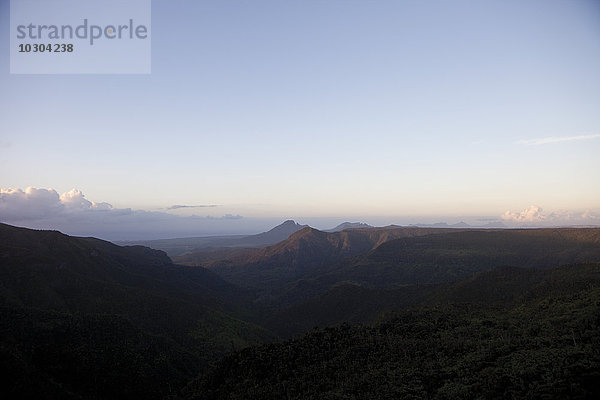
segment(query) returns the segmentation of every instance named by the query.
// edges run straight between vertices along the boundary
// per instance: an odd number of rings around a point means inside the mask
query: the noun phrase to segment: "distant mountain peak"
[[[412,224],[409,226],[420,227],[442,228],[472,228],[472,226],[462,221],[459,222],[454,224],[449,224],[446,222],[437,222],[432,224],[430,223],[422,223]]]
[[[285,221],[279,225],[276,226],[267,232],[273,232],[287,230],[293,230],[291,233],[302,229],[308,227],[308,225],[302,225],[293,220],[290,219]]]
[[[368,224],[360,222],[345,222],[340,224],[334,228],[324,231],[327,232],[337,232],[342,231],[346,229],[369,228],[372,228],[372,226]]]
[[[308,225],[302,225],[291,219],[288,219],[279,225],[274,228],[286,226],[306,226]]]
[[[252,236],[257,243],[272,244],[279,242],[284,240],[296,232],[308,227],[308,225],[302,225],[293,220],[286,220],[281,224],[276,226],[270,230],[266,232],[256,235]]]
[[[471,226],[463,221],[458,222],[460,223],[456,223],[450,226],[454,227],[461,228],[466,228],[471,227]]]

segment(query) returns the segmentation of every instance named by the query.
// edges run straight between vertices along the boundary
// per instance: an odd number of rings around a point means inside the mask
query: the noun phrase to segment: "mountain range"
[[[404,227],[391,226],[382,228],[351,229],[340,232],[328,233],[305,227],[280,243],[240,254],[225,253],[211,259],[202,258],[203,253],[192,253],[174,259],[181,264],[207,267],[231,283],[260,292],[259,301],[276,306],[287,306],[315,296],[340,283],[350,282],[367,287],[390,289],[410,284],[426,284],[452,281],[502,265],[535,268],[548,268],[556,265],[600,259],[600,229],[586,229],[484,230]]]
[[[347,229],[366,228],[372,228],[372,226],[368,224],[360,222],[344,222],[333,228],[332,229],[324,230],[326,232],[337,232],[342,231]]]
[[[292,234],[297,231],[307,227],[307,225],[301,225],[292,220],[286,220],[281,224],[266,232],[253,235],[212,236],[154,240],[142,241],[121,241],[116,243],[123,245],[141,245],[164,251],[171,257],[179,256],[188,253],[227,248],[255,248],[274,244],[284,240]]]
[[[600,228],[500,229],[345,226],[341,231],[325,232],[288,221],[275,229],[248,239],[230,237],[228,243],[254,243],[254,247],[236,246],[203,247],[171,258],[163,251],[142,246],[120,246],[99,239],[73,237],[54,231],[39,231],[0,224],[0,365],[6,383],[0,389],[3,398],[133,399],[310,398],[537,398],[549,397],[594,398],[599,395],[600,339]],[[265,245],[285,235],[278,243]]]

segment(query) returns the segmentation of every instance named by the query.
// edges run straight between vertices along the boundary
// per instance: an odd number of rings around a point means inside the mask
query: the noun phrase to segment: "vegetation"
[[[305,227],[277,245],[256,250],[240,249],[214,251],[202,259],[214,269],[175,265],[163,252],[139,246],[122,247],[93,238],[77,238],[50,231],[36,231],[0,224],[0,366],[5,382],[0,388],[2,398],[143,399],[182,398],[197,399],[509,398],[596,398],[600,372],[600,229],[555,229],[489,231],[407,228],[359,228],[329,234]]]
[[[4,381],[1,391],[3,398],[46,398],[57,399],[72,398],[159,399],[173,393],[197,373],[197,357],[189,350],[162,336],[151,335],[139,329],[127,319],[114,315],[77,315],[23,308],[11,308],[1,307],[0,312],[0,365]]]
[[[121,247],[92,238],[76,238],[49,231],[37,231],[0,225],[0,306],[2,321],[0,336],[2,367],[16,377],[0,388],[12,398],[26,388],[33,393],[56,393],[56,398],[81,396],[93,398],[159,398],[179,388],[197,373],[201,366],[235,349],[271,340],[275,337],[256,324],[254,312],[248,306],[252,298],[249,293],[226,282],[206,269],[175,266],[163,252],[141,247]]]
[[[280,309],[308,300],[324,293],[331,288],[347,282],[368,288],[391,289],[417,284],[428,284],[450,282],[501,266],[510,266],[543,269],[565,264],[600,260],[600,229],[463,230],[459,229],[413,228],[391,227],[370,229],[353,229],[341,232],[327,233],[307,228],[297,232],[281,243],[258,250],[249,255],[216,261],[212,260],[204,265],[228,281],[258,292],[260,302],[269,308]]]
[[[600,392],[600,264],[577,266],[575,274],[559,270],[557,274],[573,278],[556,292],[551,285],[541,281],[536,289],[525,294],[521,301],[504,305],[474,304],[441,304],[408,309],[387,315],[372,325],[355,326],[343,325],[310,332],[299,338],[285,342],[249,348],[226,357],[186,388],[185,397],[191,399],[353,399],[371,398],[386,399],[409,398],[415,399],[514,398],[597,398]],[[580,291],[578,281],[586,276],[592,277],[592,283]]]

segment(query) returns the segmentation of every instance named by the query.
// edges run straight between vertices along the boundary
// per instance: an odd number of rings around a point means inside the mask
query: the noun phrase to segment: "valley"
[[[13,383],[3,388],[5,395],[48,393],[55,398],[336,398],[395,397],[434,398],[541,396],[551,393],[585,398],[600,392],[594,378],[599,362],[600,228],[498,229],[390,227],[357,227],[328,233],[288,221],[267,235],[256,235],[250,239],[228,239],[230,246],[221,244],[170,257],[162,251],[138,245],[120,246],[94,238],[71,237],[55,231],[38,231],[0,224],[0,295],[2,368]],[[285,230],[293,232],[278,243],[260,246],[257,238],[273,237]],[[237,246],[254,240],[255,247]],[[524,374],[529,374],[528,386],[523,386]],[[551,367],[562,364],[561,375]]]

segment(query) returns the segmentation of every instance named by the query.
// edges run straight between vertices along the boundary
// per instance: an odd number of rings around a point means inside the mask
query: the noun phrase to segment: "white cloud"
[[[64,207],[60,200],[58,193],[52,189],[40,189],[29,187],[25,191],[18,189],[6,189],[0,188],[0,220],[5,220],[18,219],[23,220],[44,218],[49,215],[53,215],[62,212]]]
[[[600,138],[600,134],[592,134],[590,135],[569,136],[563,137],[552,137],[540,138],[525,140],[521,140],[517,142],[518,144],[531,145],[540,145],[553,143],[566,142],[576,141],[589,140]]]
[[[543,209],[536,205],[532,205],[520,212],[515,213],[507,210],[501,217],[504,221],[525,222],[538,222],[546,220],[546,216],[542,214]]]
[[[539,226],[574,225],[597,224],[600,220],[592,211],[588,210],[581,212],[575,212],[567,210],[559,210],[548,213],[544,213],[542,208],[536,205],[532,205],[519,212],[513,212],[508,210],[500,217],[506,222],[514,225]]]
[[[108,203],[97,203],[87,200],[82,192],[73,188],[71,191],[64,193],[60,196],[60,200],[63,205],[68,209],[87,210],[110,210],[114,208]]]
[[[64,215],[75,212],[90,210],[113,210],[113,207],[107,203],[96,203],[87,200],[81,191],[74,189],[59,196],[56,190],[29,187],[24,190],[8,188],[9,189],[0,188],[0,220],[5,221],[17,221],[37,219],[44,219]]]
[[[0,222],[39,229],[56,229],[68,234],[76,235],[95,236],[112,240],[170,237],[197,236],[230,233],[255,233],[253,229],[248,227],[246,220],[242,216],[229,214],[222,216],[184,216],[167,213],[115,208],[110,203],[89,201],[80,190],[73,189],[60,195],[53,189],[41,189],[30,187],[26,189],[0,189]]]

